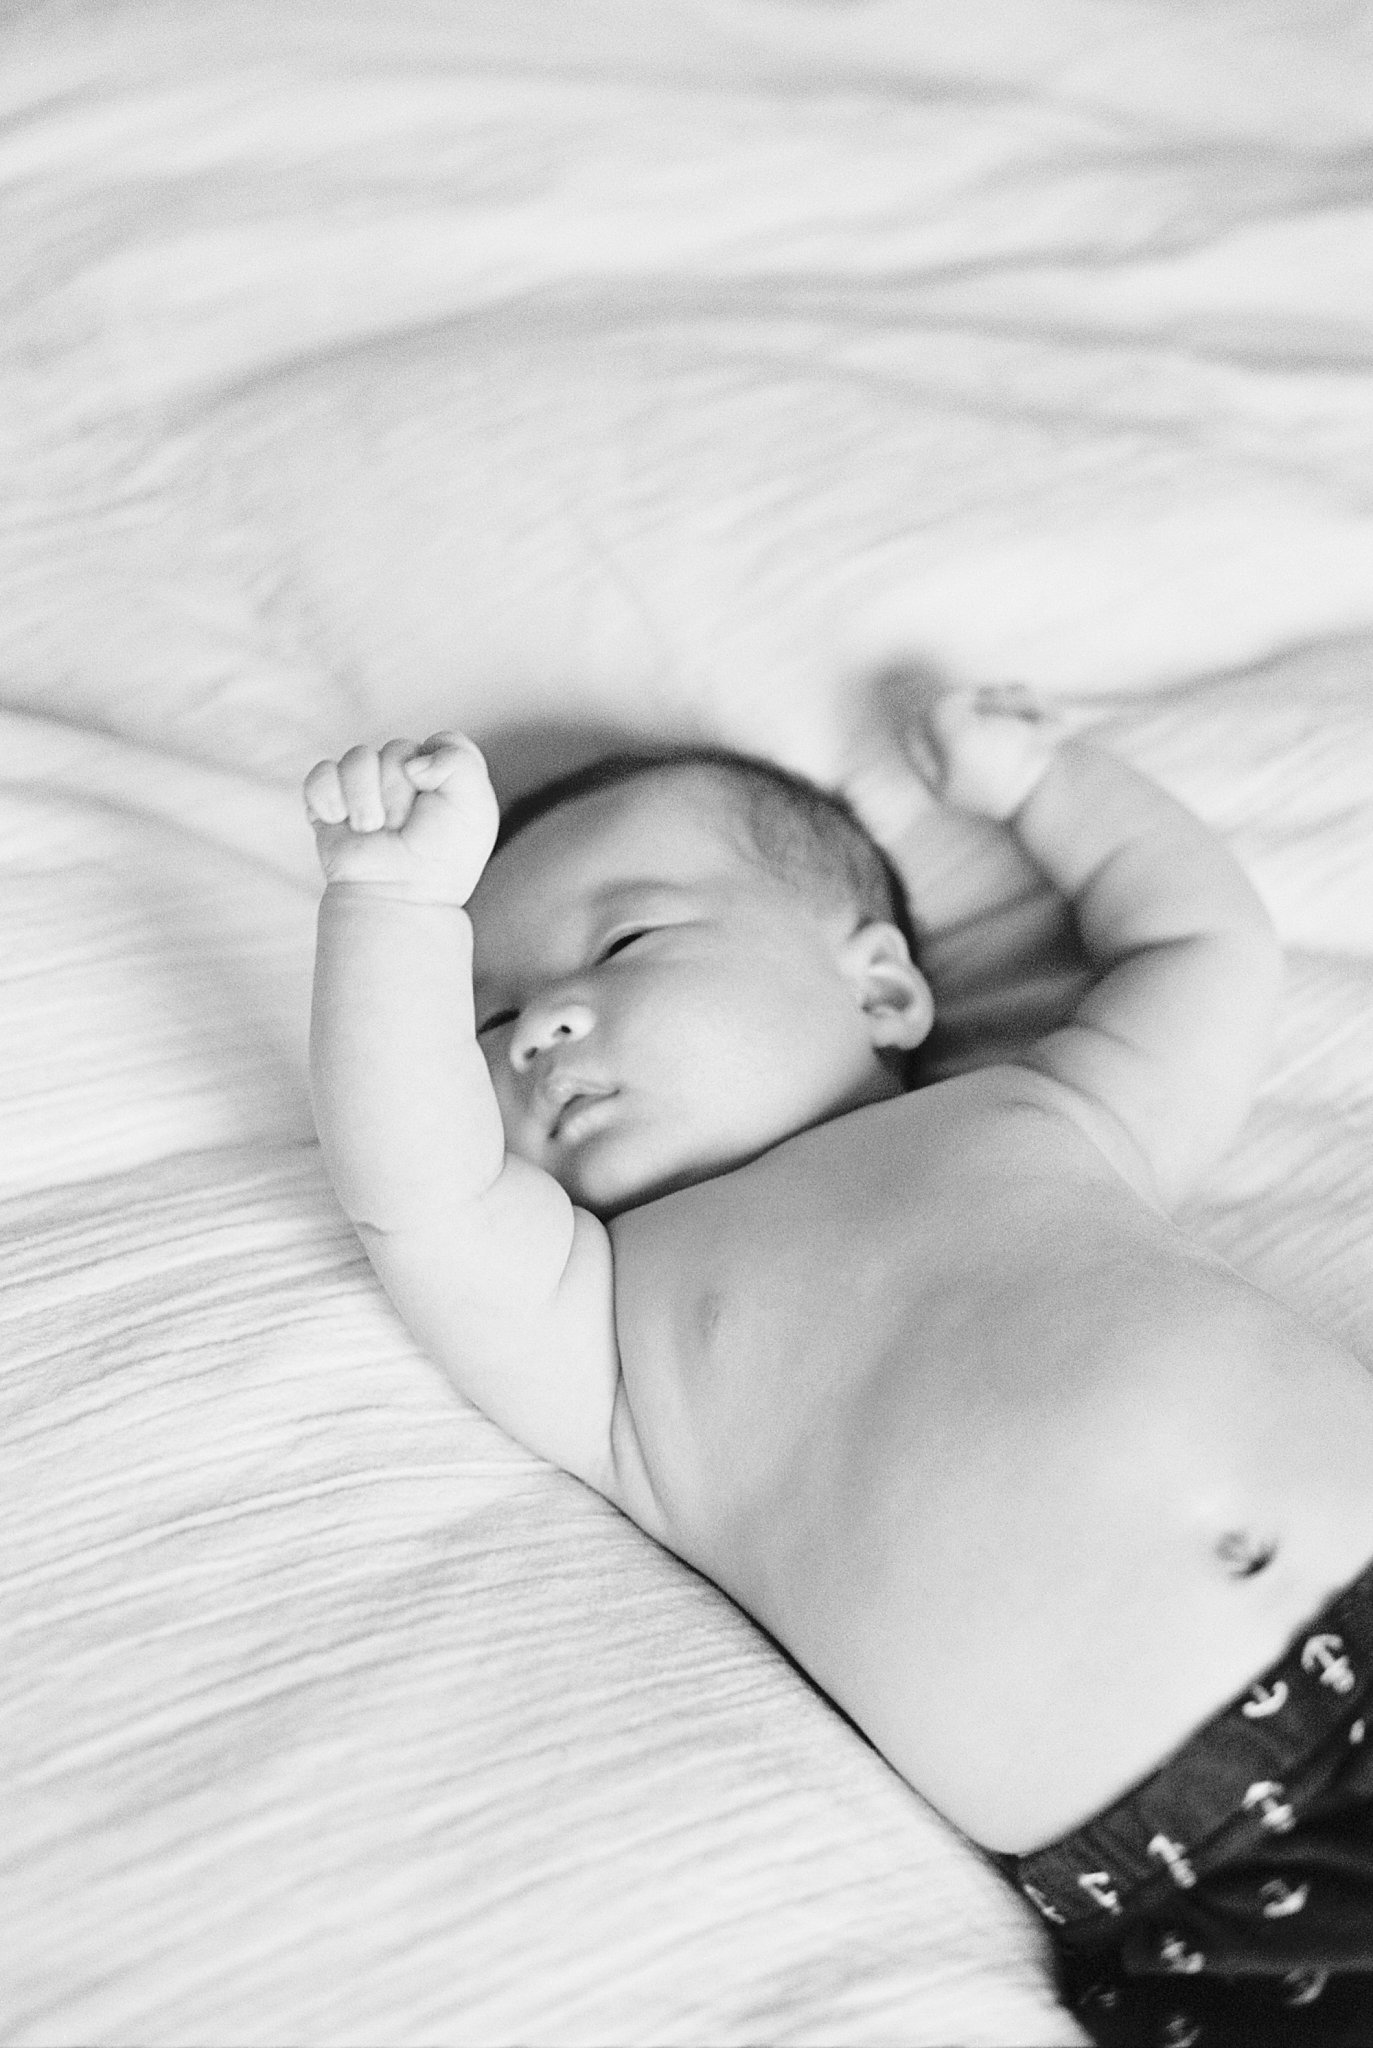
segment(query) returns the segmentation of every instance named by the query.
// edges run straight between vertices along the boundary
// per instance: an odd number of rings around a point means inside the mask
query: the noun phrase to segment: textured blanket
[[[1023,677],[1190,802],[1234,844],[1273,909],[1291,960],[1274,1061],[1244,1138],[1185,1220],[1249,1273],[1373,1359],[1373,471],[1373,10],[1352,0],[654,0],[333,0],[24,0],[0,17],[0,1589],[0,1747],[7,1761],[0,2034],[18,2045],[813,2044],[813,2048],[1068,2043],[1037,1927],[997,1879],[723,1596],[463,1405],[405,1336],[330,1197],[312,1134],[304,1060],[315,878],[295,785],[317,755],[357,740],[463,722],[489,749],[503,793],[621,733],[709,734],[850,785],[881,831],[902,838],[909,791],[873,766],[886,670],[910,662],[955,681]],[[953,1066],[993,1055],[1034,1011],[1054,935],[1004,846],[930,818],[904,844]]]

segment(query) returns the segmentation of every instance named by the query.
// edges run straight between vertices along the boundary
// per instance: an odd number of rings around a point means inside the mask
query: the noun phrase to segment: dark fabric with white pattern
[[[1373,2048],[1373,1570],[1372,1566],[1297,1635],[1284,1656],[1151,1775],[1086,1826],[1031,1856],[995,1859],[1039,1912],[1055,1941],[1064,2001],[1104,2048]]]

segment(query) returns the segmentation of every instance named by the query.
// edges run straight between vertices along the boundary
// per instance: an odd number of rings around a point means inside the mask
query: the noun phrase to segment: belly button
[[[1224,1533],[1216,1542],[1215,1552],[1226,1572],[1237,1578],[1252,1577],[1266,1568],[1273,1560],[1278,1549],[1274,1540],[1260,1538],[1245,1530],[1232,1530]]]

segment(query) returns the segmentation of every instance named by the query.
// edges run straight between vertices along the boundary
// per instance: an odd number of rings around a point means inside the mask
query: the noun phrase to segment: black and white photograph
[[[1373,2048],[1373,0],[0,0],[0,2040],[9,2048]]]

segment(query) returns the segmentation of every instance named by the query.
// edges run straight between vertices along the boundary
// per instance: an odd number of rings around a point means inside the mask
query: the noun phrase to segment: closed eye
[[[596,957],[598,965],[616,956],[638,940],[648,936],[655,927],[638,927],[619,933],[607,943]],[[506,1008],[492,1012],[478,1024],[476,1035],[480,1037],[494,1030],[517,1021],[520,1012],[515,1008]]]
[[[604,947],[598,957],[598,963],[602,963],[614,957],[638,940],[647,936],[651,928],[644,927],[632,930],[618,935]]]
[[[504,1009],[492,1013],[477,1025],[476,1035],[479,1037],[504,1025],[514,1022],[519,1012],[513,1009]]]

